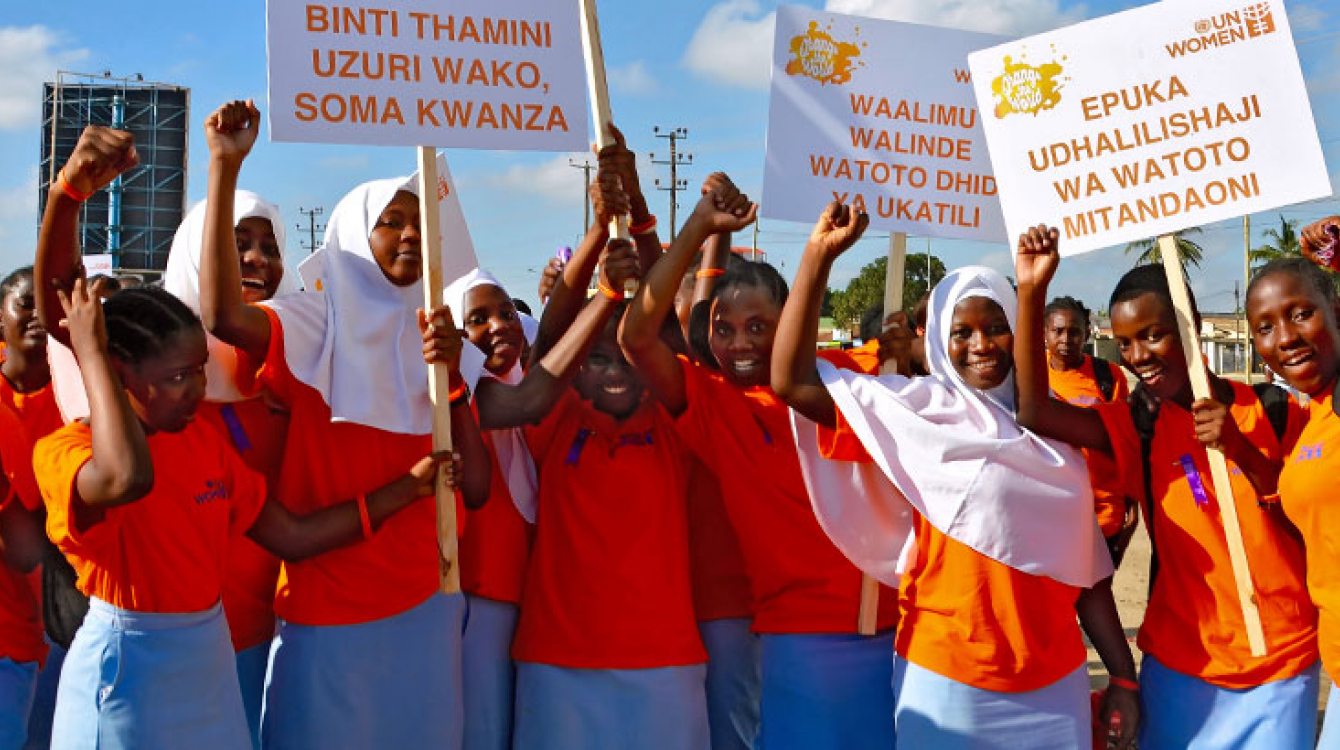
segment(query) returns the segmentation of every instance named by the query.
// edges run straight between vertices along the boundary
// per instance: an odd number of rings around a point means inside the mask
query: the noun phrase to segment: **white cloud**
[[[658,82],[651,74],[643,61],[639,60],[622,66],[608,67],[607,74],[608,83],[616,93],[630,95],[647,95],[657,93],[660,89]]]
[[[685,50],[681,63],[702,78],[713,82],[753,89],[766,90],[769,81],[775,21],[775,13],[762,14],[760,4],[755,0],[727,0],[708,10]]]
[[[558,155],[541,162],[529,164],[514,164],[505,171],[484,175],[480,180],[485,186],[504,190],[511,194],[525,194],[537,196],[545,200],[558,202],[581,201],[585,190],[582,171],[569,166],[569,159],[579,164],[585,159],[594,163],[594,158],[591,154],[568,153]]]
[[[34,166],[28,169],[26,177],[21,184],[0,188],[0,276],[19,266],[32,264],[35,250],[38,200],[38,168]]]
[[[835,12],[1008,35],[1023,35],[1045,31],[1079,21],[1088,15],[1083,5],[1062,11],[1057,0],[828,0],[824,9]]]
[[[1327,12],[1321,8],[1308,4],[1292,4],[1287,9],[1291,29],[1296,37],[1300,34],[1320,31],[1326,27]]]
[[[57,70],[70,68],[86,60],[90,53],[85,48],[70,48],[64,34],[40,25],[26,27],[0,27],[0,70],[5,72],[0,78],[0,129],[22,129],[38,126],[40,118],[43,81],[53,81]]]

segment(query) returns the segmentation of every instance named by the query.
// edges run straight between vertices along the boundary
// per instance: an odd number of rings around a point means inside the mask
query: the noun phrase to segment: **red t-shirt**
[[[526,430],[532,454],[539,458],[540,494],[536,535],[513,652],[515,660],[590,669],[642,669],[702,663],[707,657],[698,635],[690,592],[686,510],[685,505],[687,457],[669,418],[658,404],[648,401],[623,423],[599,412],[570,389],[541,424]]]
[[[739,539],[727,516],[720,486],[714,474],[695,457],[690,456],[688,488],[689,551],[694,607],[697,620],[701,622],[731,618],[749,618],[752,614],[750,584]]]
[[[1140,498],[1160,564],[1137,641],[1139,648],[1174,670],[1226,688],[1242,689],[1297,675],[1318,660],[1317,615],[1305,586],[1304,551],[1277,513],[1259,508],[1257,493],[1238,467],[1229,461],[1234,500],[1259,606],[1268,654],[1260,658],[1251,656],[1206,451],[1196,439],[1192,414],[1168,401],[1162,402],[1150,454],[1151,492],[1157,501],[1151,510],[1144,498],[1139,440],[1126,403],[1097,406],[1108,430],[1119,472],[1128,479],[1130,496]],[[1233,383],[1234,400],[1229,410],[1241,433],[1269,458],[1280,459],[1284,454],[1260,402],[1250,386]],[[1292,401],[1289,435],[1298,434],[1302,414]],[[1193,486],[1202,487],[1205,499],[1199,503]]]
[[[272,310],[261,306],[271,321],[270,345],[263,362],[252,362],[245,354],[239,353],[239,385],[262,385],[290,409],[290,423],[278,483],[271,496],[294,513],[305,514],[351,500],[382,487],[406,473],[418,460],[431,453],[431,436],[393,433],[354,423],[331,421],[331,411],[318,391],[295,379],[285,360],[282,323]],[[342,625],[368,622],[400,614],[427,600],[438,588],[439,566],[434,501],[428,495],[387,519],[371,538],[299,562],[282,564],[274,610],[283,619],[305,625]],[[458,497],[458,518],[463,517]]]
[[[533,530],[516,508],[497,458],[491,431],[482,431],[492,465],[489,500],[478,510],[467,510],[459,548],[461,587],[464,592],[497,601],[519,604],[521,601]]]
[[[0,657],[7,657],[16,662],[43,662],[47,652],[43,634],[38,597],[29,576],[0,563]],[[0,404],[0,469],[3,473],[3,480],[0,484],[0,509],[15,501],[31,512],[41,506],[41,499],[32,470],[32,447],[20,418],[9,408]]]
[[[235,652],[241,651],[270,642],[275,632],[274,599],[280,567],[279,559],[243,534],[233,538],[223,588],[222,601]],[[266,396],[233,403],[202,402],[198,416],[217,430],[219,435],[236,450],[246,465],[264,476],[268,487],[278,487],[279,472],[288,426],[288,413]]]
[[[1110,399],[1105,397],[1094,374],[1094,367],[1099,360],[1084,354],[1082,365],[1076,369],[1064,371],[1052,369],[1049,362],[1049,383],[1051,391],[1059,398],[1073,405],[1089,408],[1108,402],[1125,402],[1130,394],[1125,376],[1117,365],[1104,361],[1102,366],[1107,367],[1112,375],[1113,393]],[[1118,473],[1115,465],[1110,457],[1101,453],[1081,449],[1086,461],[1094,496],[1096,515],[1103,534],[1109,538],[1118,533],[1123,525],[1125,513],[1124,480]]]
[[[248,530],[259,513],[266,496],[264,478],[247,467],[213,429],[196,420],[179,433],[156,433],[147,437],[154,470],[153,489],[137,501],[107,509],[102,520],[85,529],[78,529],[72,518],[78,472],[92,457],[92,431],[79,421],[65,426],[37,442],[33,462],[48,514],[47,533],[78,574],[78,590],[126,610],[157,613],[204,612],[220,600],[231,537]]]
[[[767,387],[741,389],[727,382],[721,374],[682,359],[688,406],[675,422],[683,441],[718,478],[728,517],[737,533],[754,593],[754,631],[762,633],[856,633],[862,573],[840,553],[821,528],[813,512],[801,472],[790,423],[789,408]],[[881,588],[878,628],[890,628],[897,622],[895,593]]]

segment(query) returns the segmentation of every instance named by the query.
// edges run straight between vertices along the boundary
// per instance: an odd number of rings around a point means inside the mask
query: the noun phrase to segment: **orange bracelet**
[[[359,514],[363,537],[365,540],[369,540],[373,537],[373,532],[367,506],[366,497],[363,493],[356,498],[356,503]]]
[[[714,278],[724,276],[725,270],[721,268],[707,268],[699,270],[695,274],[695,278],[699,279]]]
[[[615,301],[620,301],[625,299],[625,294],[621,291],[617,292],[607,286],[601,281],[597,280],[597,287],[599,292],[608,298]]]
[[[93,193],[82,193],[75,189],[64,176],[63,166],[58,175],[57,180],[64,194],[68,197],[77,202],[82,203],[92,197]]]
[[[468,384],[462,380],[462,382],[458,385],[449,393],[448,400],[450,404],[454,404],[463,398],[468,398],[470,391]]]
[[[1139,685],[1137,682],[1114,676],[1109,676],[1109,686],[1115,686],[1134,692],[1139,692]]]
[[[637,235],[648,234],[656,229],[657,225],[657,219],[655,215],[650,215],[647,221],[639,225],[634,225],[629,227],[629,233]]]

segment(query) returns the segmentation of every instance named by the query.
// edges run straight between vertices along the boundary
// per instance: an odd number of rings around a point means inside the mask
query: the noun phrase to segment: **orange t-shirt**
[[[682,359],[688,408],[675,422],[680,435],[719,480],[728,518],[737,532],[753,592],[754,630],[761,633],[851,633],[856,632],[862,573],[840,553],[816,521],[805,487],[792,434],[788,407],[767,386],[741,389],[727,382],[721,374]],[[892,628],[897,620],[895,593],[882,587],[878,628]]]
[[[1127,381],[1120,367],[1104,360],[1101,365],[1110,369],[1114,386],[1111,400],[1105,398],[1094,375],[1094,367],[1100,361],[1084,354],[1082,366],[1073,370],[1063,371],[1048,368],[1050,390],[1060,399],[1070,404],[1088,408],[1107,402],[1125,402],[1129,395]],[[1086,461],[1093,491],[1098,522],[1104,536],[1111,537],[1121,530],[1125,514],[1124,482],[1111,458],[1101,453],[1081,449]]]
[[[879,375],[881,364],[879,353],[879,339],[873,339],[864,343],[859,347],[843,350],[843,354],[847,355],[859,370],[867,374]]]
[[[540,425],[525,430],[533,455],[539,458],[540,492],[536,536],[513,652],[514,659],[575,668],[608,669],[641,669],[703,663],[707,658],[697,631],[690,592],[686,508],[687,454],[677,437],[671,420],[657,402],[647,401],[625,421],[617,422],[569,390]]]
[[[1258,506],[1258,495],[1240,469],[1229,462],[1234,501],[1256,593],[1268,652],[1263,658],[1251,656],[1205,448],[1195,438],[1193,416],[1172,402],[1162,402],[1150,453],[1152,510],[1144,497],[1139,440],[1126,403],[1097,406],[1108,431],[1118,469],[1128,482],[1128,494],[1140,499],[1160,564],[1137,641],[1139,648],[1174,670],[1226,688],[1242,689],[1297,675],[1318,660],[1317,615],[1306,590],[1303,547],[1286,529],[1284,518]],[[1243,435],[1269,458],[1281,458],[1284,454],[1260,402],[1251,387],[1233,382],[1234,401],[1229,411]],[[1289,434],[1296,434],[1302,411],[1292,405]],[[1198,504],[1196,487],[1202,488],[1204,500]]]
[[[497,458],[491,430],[482,434],[492,465],[489,500],[478,510],[467,510],[459,548],[461,587],[464,592],[497,601],[517,604],[521,602],[533,530],[516,508]]]
[[[305,514],[354,499],[390,483],[431,452],[431,436],[393,433],[354,423],[331,421],[331,411],[318,391],[296,379],[286,364],[282,323],[272,309],[261,307],[272,323],[270,345],[263,362],[254,362],[239,352],[239,384],[264,386],[291,411],[278,484],[270,495],[294,513]],[[274,611],[285,620],[306,625],[339,625],[369,622],[405,612],[428,599],[438,588],[439,565],[434,502],[428,495],[388,518],[371,538],[299,562],[282,564]],[[458,519],[463,514],[457,497]]]
[[[44,640],[37,595],[27,575],[0,563],[0,657],[7,657],[16,662],[44,662],[48,650]],[[20,418],[8,407],[0,406],[0,466],[3,470],[3,481],[0,485],[0,508],[12,502],[18,502],[30,511],[40,506],[41,502],[32,469],[32,448]]]
[[[992,559],[943,534],[917,512],[914,524],[918,554],[902,577],[899,596],[900,622],[895,644],[897,653],[912,663],[966,685],[998,692],[1026,692],[1050,685],[1081,666],[1087,657],[1074,611],[1080,589],[1045,577],[1024,573]],[[819,445],[824,457],[861,462],[872,460],[839,410],[835,431],[819,427]]]
[[[34,453],[34,465],[48,513],[47,533],[78,574],[78,590],[121,608],[138,612],[179,613],[206,611],[220,600],[230,537],[248,530],[262,508],[266,496],[264,479],[245,465],[213,429],[196,420],[179,433],[156,433],[147,437],[154,470],[154,486],[146,496],[134,502],[107,509],[102,520],[86,529],[77,529],[72,518],[78,472],[92,457],[92,432],[86,424],[74,422],[38,441]]]
[[[275,631],[274,600],[280,566],[279,558],[244,535],[233,537],[225,574],[222,602],[235,651],[239,652],[269,642]],[[279,470],[288,426],[288,414],[264,396],[233,403],[202,402],[198,416],[217,430],[219,435],[236,450],[246,465],[264,476],[268,487],[278,487]]]
[[[1337,566],[1336,551],[1340,549],[1340,517],[1334,495],[1334,453],[1326,452],[1328,445],[1333,452],[1340,443],[1340,419],[1335,415],[1333,395],[1328,393],[1308,403],[1308,420],[1287,455],[1278,486],[1283,509],[1302,535],[1306,553],[1307,588],[1318,611],[1318,631],[1321,657],[1329,675],[1334,679],[1340,674],[1340,570]]]
[[[688,487],[689,556],[695,615],[699,622],[731,618],[749,618],[752,614],[750,584],[739,539],[728,518],[719,484],[714,474],[695,457],[690,456]]]

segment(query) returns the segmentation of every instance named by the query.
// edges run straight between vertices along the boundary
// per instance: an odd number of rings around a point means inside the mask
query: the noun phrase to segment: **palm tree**
[[[1253,270],[1274,260],[1282,258],[1300,255],[1299,239],[1296,232],[1297,220],[1289,220],[1280,215],[1280,229],[1267,229],[1262,233],[1272,243],[1262,245],[1249,251],[1249,257]]]
[[[1173,233],[1180,258],[1184,266],[1188,262],[1197,267],[1202,259],[1204,252],[1202,247],[1193,241],[1185,237],[1185,235],[1202,233],[1202,229],[1198,227],[1192,227],[1185,230]],[[1149,238],[1129,243],[1125,249],[1126,254],[1139,253],[1136,265],[1162,263],[1161,255],[1156,238]]]

